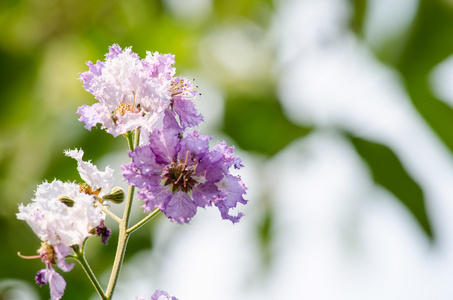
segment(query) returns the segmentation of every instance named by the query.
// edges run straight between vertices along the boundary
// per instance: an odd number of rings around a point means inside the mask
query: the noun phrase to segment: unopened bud
[[[57,197],[58,200],[64,204],[69,207],[73,207],[74,205],[74,200],[65,195],[62,194]]]
[[[103,200],[107,200],[117,204],[122,203],[125,197],[124,191],[122,188],[118,187],[114,187],[110,192],[109,194],[103,196],[102,198]]]

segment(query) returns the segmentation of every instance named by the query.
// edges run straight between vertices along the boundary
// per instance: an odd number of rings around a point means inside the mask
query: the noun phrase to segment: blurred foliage
[[[211,84],[225,92],[226,98],[224,122],[221,129],[244,150],[262,154],[270,158],[278,153],[294,140],[303,138],[318,128],[314,126],[295,124],[287,118],[279,103],[277,88],[275,47],[267,43],[276,4],[270,0],[200,0],[201,6],[190,7],[192,2],[132,0],[128,1],[24,0],[0,0],[0,64],[3,70],[0,74],[2,108],[0,112],[0,186],[2,205],[0,212],[0,258],[0,278],[14,278],[33,283],[34,274],[44,266],[37,260],[23,260],[16,255],[17,250],[26,255],[34,255],[40,243],[26,224],[15,219],[18,203],[29,203],[36,185],[45,180],[79,180],[74,161],[63,156],[63,149],[82,147],[86,152],[85,158],[98,159],[108,152],[126,149],[126,143],[120,138],[115,139],[96,128],[88,133],[77,119],[76,108],[83,104],[93,104],[94,100],[77,79],[79,73],[87,70],[85,61],[102,59],[109,45],[133,46],[133,50],[144,58],[146,50],[175,54],[177,74],[195,70],[211,80]],[[450,2],[438,0],[421,0],[415,19],[407,35],[397,37],[387,44],[374,46],[375,55],[400,73],[414,106],[449,149],[453,151],[453,111],[450,106],[435,97],[428,83],[428,77],[433,67],[453,53],[453,8]],[[428,237],[435,237],[421,189],[388,146],[375,143],[363,138],[347,136],[369,167],[377,184],[389,190],[412,214]],[[87,299],[94,291],[79,267],[63,276],[70,281],[64,299]],[[238,38],[254,54],[241,63],[234,64],[238,56],[233,56],[227,63],[215,53],[225,45],[238,42],[223,39],[230,37]],[[351,8],[350,31],[362,38],[367,19],[368,2],[363,0],[350,0]],[[272,203],[267,203],[262,222],[256,225],[265,260],[269,261],[269,248],[272,242]],[[149,236],[144,229],[136,233],[139,237],[131,239],[126,259],[140,249],[153,247]],[[113,239],[107,247],[97,247],[98,241],[89,242],[88,261],[95,256],[112,258],[116,245]],[[109,259],[92,262],[94,270],[98,275],[109,268]],[[42,299],[48,299],[48,287],[39,289]]]
[[[366,162],[370,168],[374,181],[389,191],[396,197],[408,208],[419,223],[426,234],[433,240],[433,231],[426,212],[425,199],[422,190],[418,184],[412,179],[404,168],[399,159],[391,149],[384,145],[356,137],[349,137],[351,141],[358,153]]]
[[[253,151],[270,156],[274,155],[284,148],[291,142],[298,138],[305,136],[310,132],[310,128],[305,128],[294,124],[287,119],[284,114],[276,96],[270,93],[261,96],[244,95],[228,97],[228,101],[225,108],[224,131],[235,139],[238,146],[245,150]]]
[[[367,0],[351,0],[353,8],[354,13],[350,19],[350,26],[353,31],[356,32],[357,35],[362,36],[363,34],[363,30],[366,13]]]
[[[453,50],[453,40],[449,38],[453,31],[453,8],[450,2],[444,1],[425,1],[420,1],[420,7],[412,28],[408,41],[396,65],[404,78],[407,90],[415,107],[438,135],[449,148],[453,150],[453,112],[451,107],[434,96],[428,81],[429,74],[435,66],[452,54]]]

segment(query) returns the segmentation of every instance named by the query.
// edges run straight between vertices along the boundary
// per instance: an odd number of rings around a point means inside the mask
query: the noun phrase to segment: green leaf
[[[285,147],[294,140],[298,138],[306,135],[310,132],[310,128],[296,125],[291,122],[286,118],[276,97],[262,98],[252,98],[248,96],[242,95],[237,97],[230,97],[226,104],[223,130],[237,142],[238,146],[245,150],[256,152],[271,156],[275,154]]]
[[[350,26],[358,36],[362,36],[363,34],[363,28],[365,20],[367,4],[367,0],[350,0],[351,4],[352,5],[354,9],[354,13],[351,18],[350,22]]]
[[[420,7],[413,26],[412,32],[396,66],[400,71],[404,78],[407,90],[415,107],[431,127],[448,147],[453,153],[453,109],[445,103],[433,96],[428,82],[429,74],[434,67],[452,54],[453,46],[453,7],[445,1],[429,0],[424,0],[420,2]]]
[[[401,163],[399,159],[391,149],[384,145],[362,139],[355,137],[349,137],[352,143],[361,157],[365,160],[369,167],[375,182],[385,188],[395,196],[411,213],[430,240],[434,240],[434,234],[431,223],[427,214],[425,206],[425,200],[423,192],[419,185],[410,176]]]

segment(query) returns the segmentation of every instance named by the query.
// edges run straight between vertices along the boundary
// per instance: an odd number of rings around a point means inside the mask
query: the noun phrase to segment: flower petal
[[[180,191],[174,194],[171,199],[164,211],[167,217],[174,221],[176,221],[181,224],[184,223],[188,223],[192,217],[196,214],[197,207],[196,206],[188,194]]]
[[[54,250],[57,257],[57,264],[60,269],[66,272],[71,271],[74,266],[73,262],[70,264],[66,263],[65,258],[67,256],[71,253],[71,249],[67,246],[63,244],[59,244],[54,246]]]
[[[162,297],[165,297],[165,299],[172,300],[179,300],[175,297],[171,297],[167,292],[160,290],[156,290],[154,294],[152,295],[151,300],[159,300],[161,296]]]
[[[101,197],[109,192],[113,186],[114,180],[113,174],[114,170],[107,166],[104,172],[98,170],[97,166],[93,165],[90,161],[86,162],[82,160],[84,152],[82,149],[79,150],[76,149],[72,150],[65,150],[64,152],[66,156],[74,158],[78,163],[77,169],[82,179],[94,190],[102,188],[100,195]]]

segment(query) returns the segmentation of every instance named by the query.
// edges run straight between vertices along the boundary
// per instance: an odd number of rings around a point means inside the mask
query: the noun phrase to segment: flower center
[[[45,242],[43,242],[41,243],[41,247],[38,251],[38,252],[40,255],[42,262],[50,264],[55,264],[55,253],[52,245],[49,244]]]
[[[99,194],[102,188],[98,188],[97,190],[92,190],[92,188],[88,185],[85,183],[81,183],[79,186],[79,192],[84,193],[88,195],[92,195],[99,196]]]
[[[177,162],[173,162],[169,165],[164,168],[164,173],[163,177],[165,180],[163,185],[167,186],[171,185],[171,189],[173,193],[174,193],[180,190],[187,193],[198,183],[197,176],[194,174],[199,162],[195,159],[189,161],[189,151],[187,151],[185,159],[181,159]]]
[[[115,110],[115,114],[120,114],[118,115],[124,116],[127,112],[131,112],[136,113],[139,111],[131,105],[133,104],[120,104],[118,108]]]
[[[127,103],[123,103],[118,106],[110,117],[111,117],[116,124],[118,117],[116,116],[120,115],[123,116],[127,113],[129,112],[134,113],[138,113],[141,111],[139,110],[140,104],[137,105],[137,109],[135,106],[136,99],[135,92],[133,91],[131,91],[133,95],[133,103],[131,104]],[[123,98],[123,102],[125,97],[125,95]]]

